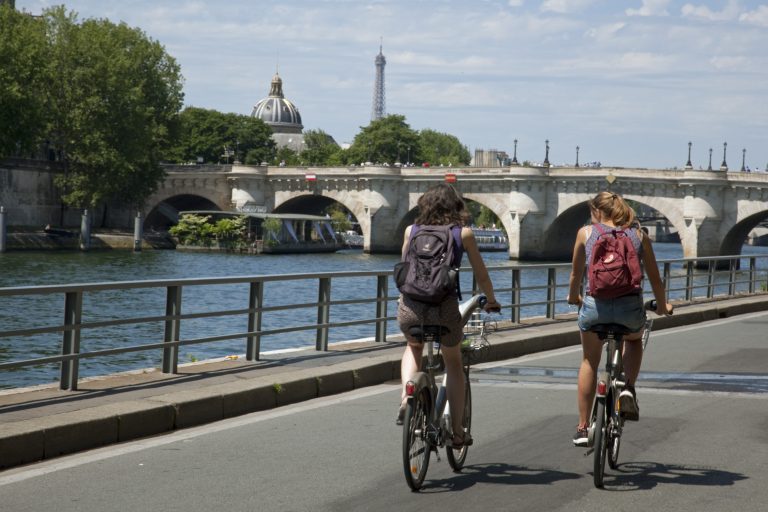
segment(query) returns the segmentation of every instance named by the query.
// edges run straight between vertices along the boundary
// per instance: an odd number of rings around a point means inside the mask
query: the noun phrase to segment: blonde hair
[[[634,211],[624,199],[618,194],[608,191],[602,191],[589,201],[589,207],[594,210],[602,213],[604,217],[610,218],[616,226],[624,227],[634,225],[636,220],[636,216]]]

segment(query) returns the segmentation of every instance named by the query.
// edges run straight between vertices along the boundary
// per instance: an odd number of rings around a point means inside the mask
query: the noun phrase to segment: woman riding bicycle
[[[642,292],[611,299],[600,299],[590,296],[590,289],[585,290],[585,298],[579,293],[585,266],[591,259],[593,249],[601,231],[610,231],[619,228],[627,233],[645,269],[656,301],[656,313],[660,315],[671,314],[674,307],[666,301],[664,285],[660,276],[651,242],[636,220],[634,211],[620,195],[603,190],[589,202],[592,223],[601,226],[595,230],[592,225],[582,227],[578,232],[573,252],[569,291],[567,302],[580,306],[578,317],[582,348],[582,358],[578,378],[578,402],[579,420],[573,442],[577,446],[588,446],[589,417],[595,393],[597,370],[601,359],[602,343],[596,333],[591,331],[594,325],[612,323],[624,325],[632,332],[625,337],[623,358],[626,381],[626,386],[619,396],[620,406],[627,420],[639,419],[639,408],[634,387],[640,369],[643,350],[641,340],[646,319]]]
[[[471,439],[464,439],[461,414],[455,413],[464,410],[464,376],[460,346],[464,334],[458,303],[458,294],[454,293],[441,303],[435,305],[418,302],[401,294],[398,304],[398,324],[408,342],[401,363],[401,375],[403,386],[401,402],[396,421],[398,425],[402,424],[406,405],[405,385],[420,369],[424,344],[409,336],[409,328],[416,325],[441,325],[448,328],[448,332],[441,337],[441,347],[447,375],[447,393],[452,413],[452,437],[449,442],[454,448],[470,443]],[[498,311],[501,307],[496,301],[492,284],[471,229],[464,227],[469,216],[463,201],[450,185],[442,183],[429,189],[418,200],[418,214],[414,224],[405,229],[402,253],[405,258],[415,226],[455,225],[455,242],[457,246],[454,251],[456,267],[461,261],[462,253],[466,251],[478,285],[487,298],[486,311]]]

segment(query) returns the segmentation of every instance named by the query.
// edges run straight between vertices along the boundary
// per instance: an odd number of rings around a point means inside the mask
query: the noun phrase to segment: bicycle
[[[438,347],[438,357],[440,339],[447,331],[445,327],[437,325],[413,326],[409,334],[427,345],[427,360],[425,371],[418,372],[405,385],[407,402],[403,425],[403,466],[406,482],[413,491],[417,491],[421,488],[427,472],[431,453],[435,452],[438,462],[440,458],[438,449],[445,446],[447,459],[452,469],[457,472],[462,469],[467,456],[470,443],[466,443],[457,448],[445,445],[451,433],[450,407],[446,395],[446,375],[444,375],[441,384],[436,383],[435,372],[442,369],[441,363],[435,359],[434,346]],[[469,379],[470,363],[489,348],[486,338],[486,325],[484,321],[479,327],[479,332],[476,338],[470,338],[461,344],[462,356],[465,379],[465,397],[462,427],[465,438],[471,439],[471,388]],[[475,310],[484,307],[487,299],[482,295],[476,295],[459,305],[463,325],[466,325]]]
[[[611,469],[617,469],[620,444],[625,418],[619,407],[619,397],[626,384],[622,360],[624,336],[630,332],[623,324],[597,324],[592,329],[606,345],[606,367],[598,380],[588,433],[588,446],[595,447],[584,455],[594,454],[593,478],[595,487],[602,488],[604,478],[606,457]],[[645,351],[653,321],[647,318],[641,342]],[[656,310],[656,300],[650,300],[643,307],[647,310]]]

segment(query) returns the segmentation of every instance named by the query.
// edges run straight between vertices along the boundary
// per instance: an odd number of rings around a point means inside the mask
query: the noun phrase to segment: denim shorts
[[[626,326],[630,332],[638,332],[643,328],[646,320],[646,313],[644,308],[643,297],[640,293],[612,299],[600,300],[588,295],[584,297],[578,316],[578,325],[580,330],[589,331],[595,325],[612,323]]]

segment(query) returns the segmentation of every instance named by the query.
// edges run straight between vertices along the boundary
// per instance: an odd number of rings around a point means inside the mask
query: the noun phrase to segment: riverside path
[[[768,476],[765,471],[766,425],[768,421],[768,355],[766,297],[761,296],[679,308],[675,316],[657,320],[646,354],[638,390],[641,412],[640,423],[627,423],[617,470],[608,470],[604,490],[594,489],[591,476],[592,459],[570,442],[576,420],[575,379],[581,349],[566,342],[561,348],[500,359],[478,364],[473,373],[473,431],[475,439],[464,471],[452,474],[446,461],[432,462],[423,491],[410,493],[402,475],[401,430],[393,422],[400,387],[392,380],[347,392],[241,416],[157,436],[87,451],[0,472],[1,509],[15,512],[47,510],[89,512],[119,510],[247,511],[428,510],[473,510],[580,511],[585,510],[763,511],[768,500]],[[572,321],[551,326],[526,328],[553,339],[575,329]],[[500,331],[489,340],[498,352],[509,351],[512,335]],[[291,371],[318,374],[317,363]],[[532,332],[515,342],[525,345]]]

